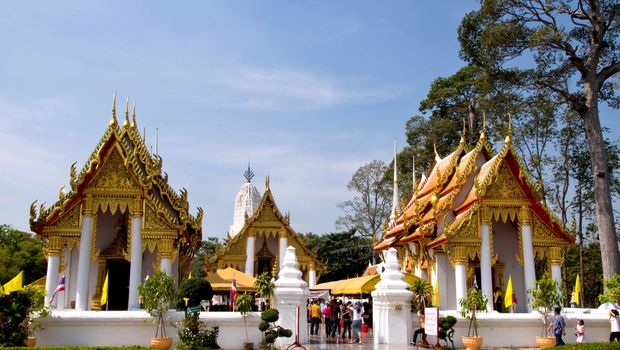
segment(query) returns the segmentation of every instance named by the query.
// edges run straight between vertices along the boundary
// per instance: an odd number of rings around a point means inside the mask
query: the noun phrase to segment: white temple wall
[[[446,279],[448,282],[447,287],[448,285],[447,292],[447,303],[441,303],[443,309],[444,304],[446,305],[446,309],[457,309],[456,290],[455,275],[455,271],[446,254]]]
[[[493,235],[494,251],[498,256],[498,262],[504,264],[503,276],[496,276],[502,278],[502,283],[503,287],[502,294],[504,298],[508,282],[509,275],[512,277],[512,282],[513,290],[517,297],[517,312],[527,312],[527,307],[526,302],[527,298],[524,279],[523,266],[518,263],[515,256],[518,255],[519,251],[518,233],[511,223],[497,222],[493,222]]]
[[[68,291],[67,296],[68,297],[67,308],[75,309],[73,305],[76,299],[77,290],[77,286],[78,266],[79,252],[77,246],[74,246],[70,253],[71,255],[71,266],[69,275],[66,275],[66,291]]]
[[[436,254],[436,277],[438,281],[439,287],[440,309],[456,309],[454,272],[450,265],[447,254],[443,253]],[[448,272],[452,269],[452,273]],[[434,284],[432,284],[433,288]]]

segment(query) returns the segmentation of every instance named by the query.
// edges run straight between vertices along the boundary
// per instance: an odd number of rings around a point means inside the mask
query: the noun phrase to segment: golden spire
[[[463,126],[461,136],[460,143],[464,144],[465,143],[466,131],[467,133],[466,126],[466,122],[464,118],[462,119],[463,123]]]
[[[435,161],[437,162],[441,161],[441,159],[437,151],[436,144],[436,143],[433,144],[435,156]]]
[[[505,142],[507,143],[511,143],[512,124],[511,118],[512,119],[510,112],[509,114],[508,112],[508,122],[507,133],[505,138]]]
[[[486,139],[486,113],[487,112],[483,111],[483,118],[480,137],[481,140]]]
[[[136,103],[134,100],[132,111],[132,118],[131,127],[133,127],[135,128],[137,124],[136,123]]]
[[[270,186],[270,175],[268,174],[266,178],[265,185],[265,190],[269,190]]]
[[[112,114],[112,117],[109,123],[111,125],[117,124],[116,115],[116,91],[113,96]]]
[[[125,119],[123,123],[123,127],[125,128],[129,127],[129,99],[127,96],[126,100],[125,113]]]

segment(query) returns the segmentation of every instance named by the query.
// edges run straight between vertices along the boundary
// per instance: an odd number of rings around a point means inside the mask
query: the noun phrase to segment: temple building
[[[419,181],[414,180],[414,190],[411,198],[402,210],[395,206],[392,211],[400,214],[386,225],[382,241],[373,248],[378,252],[393,247],[398,250],[403,269],[425,279],[439,290],[441,309],[458,309],[458,300],[465,297],[467,288],[476,284],[488,299],[488,310],[493,310],[493,292],[497,286],[504,292],[510,275],[514,293],[517,299],[517,312],[526,312],[528,308],[528,296],[526,291],[534,287],[537,278],[535,265],[545,266],[553,279],[560,282],[565,249],[575,241],[563,225],[541,201],[513,147],[509,122],[508,134],[499,152],[495,155],[486,138],[484,127],[475,148],[467,150],[463,131],[460,143],[452,153],[443,158],[438,155],[427,174]]]
[[[102,287],[107,274],[108,278],[108,303],[104,308],[110,310],[139,309],[138,286],[149,275],[160,269],[178,280],[180,270],[184,270],[190,262],[201,241],[202,208],[198,208],[197,216],[189,215],[188,193],[184,188],[178,193],[169,186],[167,173],[162,173],[162,157],[148,151],[143,137],[138,130],[135,118],[135,103],[131,122],[126,104],[124,123],[119,126],[116,114],[116,99],[115,95],[109,126],[79,174],[74,163],[70,169],[70,190],[67,194],[61,187],[58,201],[48,208],[41,204],[37,214],[36,201],[30,207],[30,226],[32,231],[45,238],[48,263],[46,281],[46,305],[63,273],[65,277],[65,291],[53,302],[58,309],[96,310],[101,309]]]
[[[275,202],[269,184],[269,177],[267,177],[264,194],[261,196],[258,190],[251,181],[254,175],[249,166],[244,175],[246,181],[236,196],[233,221],[228,233],[228,243],[223,249],[205,263],[207,272],[231,267],[253,277],[265,272],[275,276],[284,258],[288,246],[292,246],[296,249],[297,257],[304,280],[311,286],[315,285],[318,277],[325,267],[307,247],[290,225],[290,214],[282,215]]]

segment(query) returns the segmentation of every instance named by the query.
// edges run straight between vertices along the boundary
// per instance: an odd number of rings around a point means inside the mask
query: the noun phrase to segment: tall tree
[[[583,120],[592,163],[592,172],[604,278],[609,279],[615,274],[620,272],[620,262],[610,190],[610,174],[608,168],[608,159],[599,117],[599,101],[606,101],[612,107],[617,108],[619,104],[610,80],[620,69],[620,15],[620,4],[613,0],[482,0],[480,10],[471,12],[465,16],[459,29],[462,58],[491,72],[497,72],[527,65],[527,59],[533,57],[534,63],[529,71],[532,84],[523,86],[531,90],[545,91],[577,113]]]
[[[6,282],[17,275],[20,271],[24,270],[24,283],[27,284],[39,278],[43,277],[46,273],[46,262],[42,242],[39,236],[33,236],[28,233],[14,229],[11,225],[0,225],[0,285]]]
[[[338,204],[339,208],[345,211],[345,215],[337,219],[336,225],[339,229],[343,229],[349,231],[354,231],[365,237],[378,237],[381,231],[383,220],[389,216],[391,197],[391,184],[385,178],[387,167],[383,161],[374,160],[367,164],[363,165],[355,172],[347,186],[347,188],[355,194],[354,198]]]

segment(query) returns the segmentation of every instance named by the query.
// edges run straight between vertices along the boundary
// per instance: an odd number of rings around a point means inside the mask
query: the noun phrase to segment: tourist
[[[311,306],[311,335],[318,335],[319,333],[320,321],[321,317],[319,301],[317,299]]]
[[[610,318],[611,333],[610,334],[610,342],[620,342],[620,319],[618,310],[614,309],[612,309],[609,314]]]
[[[493,294],[494,299],[495,309],[498,312],[502,312],[502,304],[503,302],[502,293],[499,287],[497,287],[496,286],[495,291]]]
[[[328,303],[323,310],[323,317],[325,325],[325,333],[328,338],[330,336],[331,328],[330,318],[331,308],[331,303]]]
[[[412,344],[415,345],[417,340],[418,334],[422,335],[423,342],[426,343],[425,330],[425,316],[424,309],[420,309],[419,311],[418,309],[417,315],[419,320],[420,328],[419,328],[415,330]]]
[[[549,325],[548,330],[552,330],[556,338],[556,346],[565,345],[562,339],[562,336],[565,335],[565,322],[564,317],[560,315],[560,311],[561,311],[560,307],[555,307],[553,313],[553,319],[551,324]]]
[[[585,325],[583,320],[581,319],[579,319],[575,328],[575,332],[576,340],[577,343],[583,343],[585,339]]]
[[[352,309],[353,313],[352,323],[353,335],[353,342],[357,342],[362,343],[361,336],[362,323],[364,311],[364,309],[359,301],[356,301]]]
[[[351,306],[351,301],[349,301],[344,305],[343,310],[341,316],[343,323],[344,327],[343,328],[342,337],[343,341],[345,338],[350,340],[351,338],[351,322],[352,324],[351,317],[352,313]]]
[[[336,336],[336,332],[341,333],[339,332],[340,322],[340,312],[339,301],[334,299],[331,304],[330,307],[330,311],[331,337],[335,337]]]

